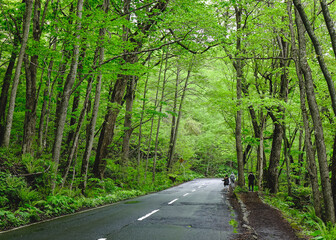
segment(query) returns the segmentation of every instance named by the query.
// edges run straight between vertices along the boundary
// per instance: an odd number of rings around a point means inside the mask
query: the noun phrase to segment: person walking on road
[[[224,183],[224,189],[227,190],[229,185],[229,179],[228,175],[225,175],[224,179],[222,180]]]
[[[254,187],[255,177],[253,173],[251,171],[248,177],[248,184],[249,190],[250,192],[252,188],[252,192],[254,191]]]
[[[234,173],[232,172],[230,176],[230,184],[233,188],[235,181],[236,178]]]

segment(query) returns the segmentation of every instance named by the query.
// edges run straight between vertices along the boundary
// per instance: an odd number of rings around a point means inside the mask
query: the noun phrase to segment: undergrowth
[[[303,234],[301,235],[309,235],[312,239],[323,240],[335,240],[336,232],[336,225],[331,223],[330,222],[326,223],[316,215],[312,203],[305,203],[301,200],[300,207],[298,207],[296,201],[299,196],[297,194],[292,196],[288,196],[288,194],[283,192],[279,192],[275,195],[270,194],[269,191],[266,190],[262,196],[264,201],[280,210],[284,215],[284,216],[291,225],[293,229],[297,230]],[[297,193],[305,195],[306,199],[311,199],[306,195],[310,193],[303,186],[302,189],[297,189]]]

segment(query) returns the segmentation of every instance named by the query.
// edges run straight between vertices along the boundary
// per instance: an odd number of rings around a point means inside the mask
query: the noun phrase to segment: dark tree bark
[[[241,131],[242,117],[241,101],[242,97],[242,92],[243,70],[243,64],[241,59],[239,57],[234,61],[234,65],[236,72],[236,81],[237,107],[238,109],[236,115],[236,125],[235,129],[236,141],[236,149],[238,168],[238,185],[242,187],[245,185],[244,169],[243,156],[243,151]],[[236,48],[236,58],[239,55],[242,49],[241,44],[241,32],[242,25],[241,27],[242,15],[242,8],[239,4],[239,6],[235,6],[236,22],[237,31]]]
[[[178,94],[178,88],[180,81],[180,74],[181,70],[179,64],[180,64],[178,60],[177,65],[176,73],[175,86],[175,93],[172,111],[171,128],[170,136],[170,140],[168,149],[167,160],[167,171],[170,172],[173,164],[173,158],[176,140],[177,123],[176,122]]]
[[[0,99],[0,147],[2,145],[5,130],[6,120],[6,109],[8,97],[8,94],[10,86],[12,75],[14,69],[15,63],[17,56],[17,50],[16,50],[19,44],[19,38],[18,34],[14,34],[13,44],[13,48],[6,72],[4,76],[2,87],[2,89]]]
[[[273,112],[269,111],[271,117],[274,124],[274,128],[272,146],[270,157],[270,162],[268,167],[266,180],[267,182],[267,186],[270,190],[271,193],[277,193],[278,189],[279,166],[283,136],[284,133],[282,124],[283,120],[283,117],[276,117]],[[286,60],[288,57],[288,50],[289,46],[288,42],[281,37],[277,35],[277,40],[280,50],[280,68],[282,69],[279,96],[280,100],[287,102],[288,94],[288,74],[287,72],[288,60]],[[277,106],[275,111],[281,116],[285,115],[284,114],[284,110],[282,106]]]
[[[273,121],[274,126],[273,137],[272,146],[271,150],[269,167],[268,167],[266,179],[267,188],[270,189],[271,194],[272,193],[276,193],[278,190],[278,186],[279,166],[281,151],[283,135],[283,129],[281,123],[279,123],[279,119],[276,118],[272,112],[268,112],[271,117]]]
[[[157,153],[158,149],[159,135],[161,121],[161,117],[159,114],[157,127],[156,131],[155,144],[154,154],[153,165],[152,176],[152,180],[153,184],[155,182],[156,170],[157,155],[159,154]],[[162,113],[163,106],[162,102],[164,101],[164,97],[166,86],[167,79],[168,61],[168,54],[169,48],[167,48],[166,51],[165,56],[166,56],[165,60],[165,64],[164,71],[162,87],[160,100],[159,103],[159,113]],[[159,85],[161,77],[162,65],[160,67],[160,73],[158,81],[158,86],[161,86]],[[162,64],[163,62],[164,51],[162,54]],[[158,91],[159,89],[157,87],[157,94],[156,99],[158,96]],[[148,151],[146,162],[148,161]],[[153,120],[152,122],[152,128],[153,126]],[[146,165],[146,169],[147,171],[147,167]]]
[[[96,123],[98,115],[99,105],[101,92],[102,80],[102,72],[100,71],[97,77],[96,89],[95,94],[94,105],[92,110],[92,114],[91,118],[90,123],[87,129],[87,140],[81,168],[82,181],[81,188],[84,194],[87,184],[89,161],[91,154],[93,143]],[[106,28],[102,28],[100,31],[100,40],[98,45],[99,47],[99,65],[101,65],[104,60],[104,55],[105,51],[104,44],[104,40],[106,33]],[[104,0],[103,8],[106,15],[108,13],[110,1],[108,0]]]
[[[313,203],[315,211],[316,216],[321,217],[321,197],[318,180],[316,163],[315,160],[315,155],[312,144],[308,117],[306,105],[306,91],[304,81],[300,67],[299,55],[300,53],[296,47],[295,36],[292,17],[292,6],[290,2],[288,2],[287,7],[290,25],[289,23],[291,34],[292,50],[292,54],[294,58],[296,71],[298,78],[299,82],[300,96],[300,104],[302,115],[303,124],[305,132],[305,138],[304,138],[306,153],[307,168],[310,179],[313,195]],[[298,35],[299,43],[304,41],[304,35],[305,31],[299,21],[298,13],[296,11],[296,17],[295,21],[297,22]],[[306,50],[302,48],[301,55]],[[302,131],[300,131],[300,143],[301,141],[301,135]],[[301,153],[299,158],[304,157]],[[299,149],[301,150],[301,146]]]
[[[73,47],[72,61],[71,62],[70,71],[67,77],[64,87],[59,111],[59,115],[57,119],[57,126],[54,144],[53,149],[53,157],[54,165],[52,171],[52,185],[51,187],[53,193],[56,185],[56,176],[58,171],[58,167],[60,158],[61,147],[66,118],[69,101],[71,95],[72,87],[75,81],[77,73],[78,62],[79,54],[79,46],[76,42]],[[76,36],[77,42],[80,38],[81,22],[82,16],[83,4],[83,0],[78,0],[77,7],[77,16],[78,20],[77,25],[77,31]]]
[[[117,116],[118,116],[128,80],[128,77],[125,75],[119,75],[113,89],[110,101],[115,107],[109,107],[104,121],[101,133],[99,139],[93,171],[95,176],[99,178],[103,178],[106,166],[106,158],[108,154],[108,147],[111,143],[113,138],[114,132],[114,127],[116,123]],[[164,11],[165,11],[169,0],[159,0],[148,12],[149,19],[143,22],[138,24],[139,31],[132,36],[128,27],[124,26],[123,41],[127,42],[129,39],[135,46],[132,52],[128,50],[124,50],[123,59],[125,63],[133,63],[137,62],[138,58],[137,53],[141,48],[141,40],[136,40],[136,35],[140,33],[144,36],[147,36],[151,27],[156,24],[156,21],[151,18],[158,16]],[[128,1],[124,1],[123,14],[126,15],[126,20],[129,20],[130,15],[129,14],[130,5],[131,1],[127,0]]]
[[[19,78],[21,73],[21,69],[26,49],[29,33],[31,19],[33,4],[33,0],[27,0],[26,2],[26,6],[24,19],[23,24],[23,33],[21,46],[19,55],[18,56],[18,60],[16,66],[15,75],[13,81],[12,87],[7,116],[5,132],[4,131],[4,136],[2,144],[5,147],[9,147],[11,130],[13,121],[13,117],[15,105],[16,95],[19,82]]]
[[[307,32],[313,44],[315,50],[316,56],[325,79],[327,83],[329,92],[331,99],[331,103],[335,117],[336,115],[336,93],[333,80],[331,75],[325,62],[321,44],[316,36],[308,18],[306,14],[302,5],[301,0],[293,0],[293,2],[301,18]]]
[[[125,98],[126,102],[126,111],[124,119],[124,134],[122,148],[122,165],[126,168],[128,167],[129,156],[130,142],[131,135],[133,130],[132,127],[132,117],[133,105],[135,94],[135,88],[138,76],[129,76],[128,80]],[[124,169],[124,174],[126,173],[126,169]]]
[[[331,18],[328,6],[326,2],[326,0],[320,0],[320,3],[322,10],[326,25],[330,36],[332,47],[334,54],[335,58],[336,56],[336,33],[334,28],[334,24],[332,18]]]
[[[306,95],[309,107],[313,122],[316,142],[317,154],[318,157],[320,174],[322,186],[323,198],[325,205],[326,220],[335,223],[335,211],[330,181],[329,176],[329,172],[326,152],[326,148],[324,138],[322,123],[318,106],[316,101],[312,73],[309,65],[307,61],[306,50],[303,21],[301,19],[302,14],[298,11],[301,14],[296,14],[296,24],[298,29],[299,49],[299,57],[300,69],[304,75]],[[310,158],[310,165],[314,163]],[[311,177],[314,177],[315,173],[313,171]],[[306,135],[310,133],[306,130]],[[309,144],[308,140],[305,144]],[[313,157],[312,153],[309,157]]]

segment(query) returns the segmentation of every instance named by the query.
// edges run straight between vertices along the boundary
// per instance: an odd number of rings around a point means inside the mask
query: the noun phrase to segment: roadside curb
[[[237,200],[239,204],[243,215],[242,219],[243,219],[242,227],[246,229],[246,231],[250,232],[252,236],[254,239],[258,239],[258,235],[255,230],[249,223],[248,217],[250,213],[247,209],[246,206],[240,198],[239,194],[235,194],[237,195]]]

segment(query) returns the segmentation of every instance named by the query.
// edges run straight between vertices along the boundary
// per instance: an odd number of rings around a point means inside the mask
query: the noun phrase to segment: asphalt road
[[[226,240],[232,238],[234,229],[229,223],[231,219],[235,219],[236,217],[229,204],[226,198],[226,194],[221,179],[197,179],[163,191],[126,201],[92,210],[71,215],[9,231],[0,233],[0,240],[17,240],[21,239],[28,240],[101,240],[182,240]]]

